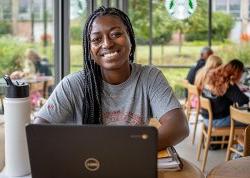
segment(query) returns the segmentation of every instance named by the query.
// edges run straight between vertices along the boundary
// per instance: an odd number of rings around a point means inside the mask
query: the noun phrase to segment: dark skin
[[[109,83],[116,85],[122,83],[128,79],[130,75],[129,55],[131,47],[131,45],[127,31],[126,27],[123,23],[119,17],[106,15],[106,16],[97,17],[94,21],[92,25],[92,29],[90,34],[91,48],[91,53],[92,57],[99,66],[100,64],[103,80]],[[188,136],[189,132],[187,120],[184,113],[182,109],[174,109],[164,114],[160,119],[161,126],[158,129],[158,150],[163,150],[168,146],[175,145]],[[49,123],[44,119],[40,118],[36,118],[34,123]]]

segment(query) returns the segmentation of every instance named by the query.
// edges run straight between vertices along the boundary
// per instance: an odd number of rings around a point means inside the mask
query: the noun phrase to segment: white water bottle
[[[29,85],[26,83],[15,81],[17,82],[12,83],[11,79],[7,76],[4,77],[7,83],[6,91],[6,95],[4,99],[4,110],[5,132],[5,175],[13,177],[18,176],[22,176],[26,175],[30,173],[30,166],[28,152],[27,142],[26,138],[25,125],[30,122],[30,110],[29,89]]]

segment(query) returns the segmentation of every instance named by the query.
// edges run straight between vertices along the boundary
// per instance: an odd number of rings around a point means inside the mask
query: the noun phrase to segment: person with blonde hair
[[[236,103],[240,106],[249,103],[249,98],[239,89],[238,84],[240,80],[244,70],[244,64],[237,59],[233,59],[226,64],[219,67],[215,69],[209,71],[203,85],[202,91],[202,95],[210,100],[213,114],[213,127],[230,127],[230,105]],[[204,123],[207,127],[208,123],[208,112],[202,109],[201,114],[203,118]],[[237,123],[236,125],[241,125]]]
[[[198,71],[195,78],[195,84],[198,88],[200,92],[201,91],[203,87],[204,82],[206,78],[208,72],[212,69],[214,69],[218,67],[222,64],[222,59],[218,56],[214,55],[210,55],[206,62],[205,66],[204,66],[199,70]]]

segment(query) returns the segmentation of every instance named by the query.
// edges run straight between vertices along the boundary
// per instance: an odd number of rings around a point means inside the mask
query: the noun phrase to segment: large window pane
[[[129,2],[128,14],[129,16],[135,32],[137,48],[136,47],[135,58],[137,63],[146,64],[148,63],[149,59],[149,13],[149,9],[148,0],[135,0]]]
[[[53,49],[54,43],[54,17],[53,19],[54,6],[53,1],[49,0],[1,0],[0,3],[0,76],[14,74],[19,79],[27,81],[30,85],[30,94],[32,109],[39,107],[43,98],[47,98],[53,89],[54,75],[54,53]],[[38,83],[44,86],[40,90],[35,90],[34,86]],[[0,83],[2,86],[4,82],[2,79]],[[1,90],[0,93],[2,96]]]
[[[81,70],[83,66],[83,55],[82,42],[82,38],[83,28],[86,21],[87,15],[87,2],[84,0],[71,0],[70,3],[70,50],[70,65],[71,63],[70,71],[71,73],[77,71]]]

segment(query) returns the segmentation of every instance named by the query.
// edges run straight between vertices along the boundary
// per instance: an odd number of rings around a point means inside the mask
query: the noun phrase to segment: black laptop
[[[157,131],[154,127],[141,126],[143,127],[133,126],[111,126],[67,125],[38,125],[33,124],[26,126],[26,130],[31,168],[32,178],[157,178]]]

